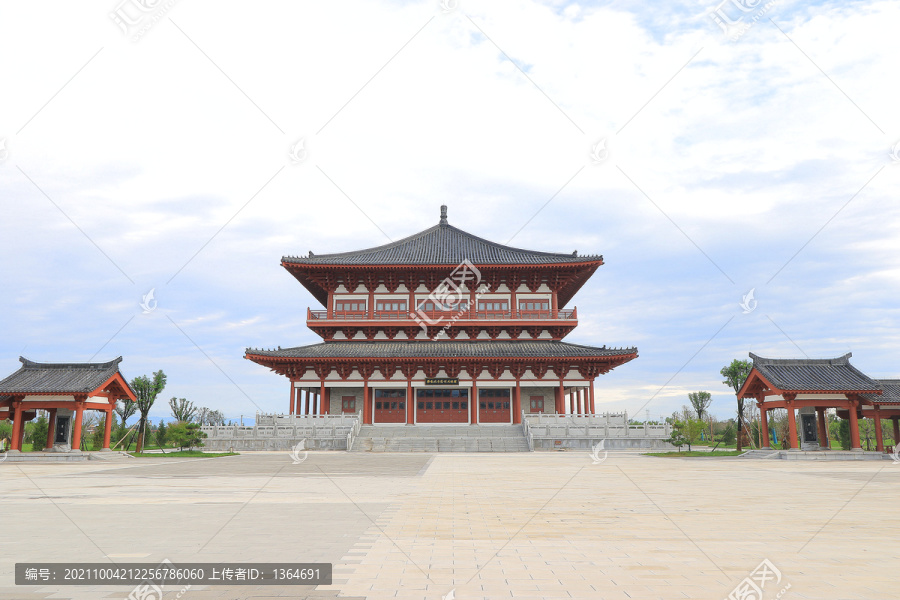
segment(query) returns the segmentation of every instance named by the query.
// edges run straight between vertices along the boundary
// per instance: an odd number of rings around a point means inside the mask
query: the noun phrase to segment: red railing
[[[577,320],[577,308],[554,310],[486,311],[477,309],[458,311],[428,311],[414,312],[412,317],[409,311],[374,311],[374,317],[370,320],[367,312],[355,311],[334,311],[330,319],[326,310],[316,310],[308,309],[307,321],[362,321],[367,320],[386,321],[413,321],[417,318],[423,320],[442,321],[452,319],[459,321],[468,320]]]

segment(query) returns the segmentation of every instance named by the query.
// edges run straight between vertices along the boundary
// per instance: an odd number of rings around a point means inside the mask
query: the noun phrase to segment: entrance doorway
[[[374,398],[374,423],[406,423],[406,389],[375,389]]]
[[[485,388],[479,390],[479,423],[512,423],[511,412],[510,389],[506,388],[499,389]]]
[[[469,389],[417,389],[416,423],[469,423]]]

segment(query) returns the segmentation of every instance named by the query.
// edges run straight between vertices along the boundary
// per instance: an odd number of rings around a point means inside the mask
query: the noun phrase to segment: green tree
[[[100,420],[91,437],[91,442],[92,450],[99,450],[102,446],[104,437],[106,422],[106,417],[105,414]],[[113,426],[115,423],[115,416],[113,416]]]
[[[49,426],[49,422],[46,414],[42,410],[37,418],[31,425],[29,436],[29,440],[32,445],[32,451],[40,451],[45,448]]]
[[[173,396],[169,401],[169,405],[174,418],[179,422],[188,422],[192,421],[197,412],[197,408],[192,402],[188,401],[184,398],[179,399]]]
[[[734,359],[731,364],[721,369],[720,373],[725,379],[722,383],[731,387],[737,396],[738,393],[743,386],[753,366],[752,362],[745,360],[740,360]],[[744,418],[744,399],[737,397],[737,438],[736,449],[742,451],[742,430]]]
[[[160,448],[164,447],[168,439],[168,428],[165,422],[161,419],[155,433],[155,440]]]
[[[712,400],[711,399],[711,393],[704,391],[699,391],[697,392],[692,392],[688,394],[689,399],[697,415],[697,418],[702,421]]]
[[[179,422],[169,427],[168,435],[174,445],[182,449],[186,448],[191,449],[198,447],[203,446],[202,440],[208,436],[200,430],[200,425],[196,423]]]
[[[136,377],[131,383],[131,387],[134,391],[137,397],[136,405],[140,415],[136,451],[141,452],[143,445],[143,440],[146,427],[148,414],[158,395],[164,388],[166,384],[166,376],[162,370],[153,373],[152,379],[144,375]]]
[[[129,400],[130,399],[124,399],[126,400],[117,401],[114,410],[121,421],[122,425],[126,424],[128,419],[133,416],[137,409],[136,403]]]
[[[841,419],[838,428],[838,435],[842,449],[845,450],[850,450],[851,445],[850,424],[848,419]]]

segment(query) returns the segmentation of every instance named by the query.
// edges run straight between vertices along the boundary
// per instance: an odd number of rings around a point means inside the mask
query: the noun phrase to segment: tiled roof
[[[602,260],[602,256],[578,256],[577,251],[569,254],[541,252],[510,247],[483,239],[449,225],[446,220],[446,207],[442,207],[442,217],[440,223],[421,232],[389,244],[357,251],[331,254],[315,254],[311,252],[306,256],[287,256],[282,258],[282,263],[301,264],[356,265],[400,265],[439,264],[457,265],[466,260],[475,265],[494,264],[526,264],[533,265],[563,263],[593,262]]]
[[[874,380],[883,391],[882,395],[866,395],[867,398],[881,404],[900,404],[900,379],[878,379]]]
[[[21,368],[0,382],[0,394],[54,393],[79,394],[92,392],[118,372],[118,365],[122,361],[122,357],[103,363],[39,363],[20,357]]]
[[[423,341],[393,342],[344,341],[340,342],[326,342],[305,346],[272,350],[246,349],[247,355],[283,358],[441,358],[462,357],[466,358],[529,357],[595,357],[620,356],[638,353],[636,348],[613,348],[586,346],[557,341]]]
[[[831,392],[852,391],[856,392],[875,391],[879,389],[877,383],[850,364],[849,359],[853,354],[848,353],[843,356],[831,359],[773,359],[760,357],[750,353],[754,367],[766,380],[779,389],[787,392],[810,391],[820,391]]]

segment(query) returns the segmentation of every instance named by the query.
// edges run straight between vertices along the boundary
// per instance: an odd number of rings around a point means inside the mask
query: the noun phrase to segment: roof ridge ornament
[[[443,225],[447,225],[448,224],[447,215],[447,205],[441,205],[440,210],[441,208],[440,219],[439,224]]]

